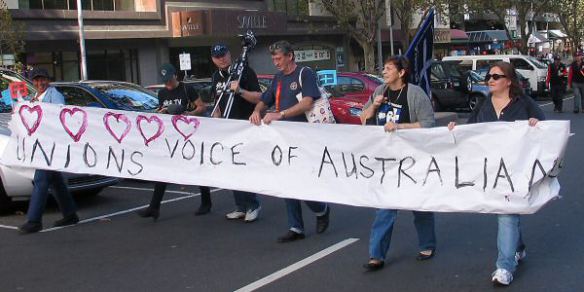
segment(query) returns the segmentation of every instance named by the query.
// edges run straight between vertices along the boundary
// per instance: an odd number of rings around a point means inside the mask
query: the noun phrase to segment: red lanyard
[[[278,82],[276,93],[276,111],[279,112],[280,112],[280,99],[281,93],[282,83],[283,82],[279,81]]]

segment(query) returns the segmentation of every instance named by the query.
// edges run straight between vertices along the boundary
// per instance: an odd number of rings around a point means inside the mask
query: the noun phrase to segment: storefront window
[[[273,10],[277,12],[283,12],[289,15],[308,15],[308,0],[271,0],[273,6]]]
[[[84,10],[103,11],[125,11],[148,12],[157,12],[157,0],[82,0],[82,6]],[[77,0],[19,0],[19,9],[40,9],[71,10],[77,10]]]

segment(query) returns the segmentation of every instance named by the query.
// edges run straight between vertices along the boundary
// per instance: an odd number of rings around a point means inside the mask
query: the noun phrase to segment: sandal
[[[428,249],[419,252],[416,258],[416,260],[421,261],[427,260],[432,258],[435,254],[435,250],[433,249]]]
[[[382,269],[384,266],[384,261],[380,261],[372,259],[369,262],[363,265],[364,268],[369,271],[376,271]]]

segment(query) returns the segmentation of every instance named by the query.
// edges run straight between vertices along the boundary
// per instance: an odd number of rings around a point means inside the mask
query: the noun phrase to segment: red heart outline
[[[71,109],[69,108],[64,108],[60,113],[59,117],[62,125],[65,130],[74,141],[74,142],[78,142],[87,129],[88,125],[88,119],[87,114],[83,109],[76,107]],[[77,113],[82,113],[83,117],[83,121],[81,126],[76,134],[73,134],[72,132],[67,125],[65,121],[66,117],[66,113],[72,116]]]
[[[40,125],[43,115],[43,111],[40,105],[36,105],[32,107],[31,107],[27,105],[22,105],[19,110],[19,115],[23,124],[27,131],[29,136],[30,136],[37,130]],[[24,117],[22,113],[24,109],[27,109],[29,113],[36,112],[37,114],[37,118],[35,122],[33,123],[32,127],[30,126]]]
[[[189,139],[197,130],[200,124],[200,122],[197,118],[193,117],[189,117],[182,115],[177,115],[172,117],[172,122],[173,126],[177,132],[183,136],[185,141]],[[186,125],[193,124],[194,124],[194,127],[192,133],[184,133],[178,128],[177,124],[178,122],[182,122],[188,124]]]
[[[149,143],[155,140],[159,137],[161,136],[164,131],[164,124],[162,120],[158,117],[156,116],[152,116],[148,117],[141,115],[139,115],[136,119],[137,126],[141,135],[145,141],[145,145],[148,146]],[[141,122],[142,122],[146,120],[149,124],[153,121],[157,123],[158,125],[158,129],[157,131],[153,136],[149,137],[149,138],[145,136],[141,127]]]
[[[122,140],[127,136],[131,129],[132,124],[130,120],[126,115],[119,113],[118,114],[111,112],[109,112],[104,115],[103,120],[104,125],[106,129],[113,138],[120,144],[121,144]],[[126,122],[126,127],[123,133],[118,137],[116,133],[111,129],[111,127],[109,123],[109,119],[110,117],[114,117],[118,123],[121,119],[125,124]]]

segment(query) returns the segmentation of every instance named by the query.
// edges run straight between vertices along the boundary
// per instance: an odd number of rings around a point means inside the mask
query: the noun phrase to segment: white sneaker
[[[524,250],[515,253],[515,259],[517,262],[518,263],[525,259],[527,255],[526,252],[525,248]]]
[[[252,222],[258,219],[261,208],[261,206],[258,206],[258,208],[252,210],[248,210],[246,214],[245,215],[245,222]]]
[[[513,278],[513,277],[512,273],[505,269],[497,269],[492,275],[492,283],[507,286],[512,282]]]
[[[246,217],[246,213],[245,212],[234,210],[236,211],[234,211],[230,213],[226,214],[226,218],[229,220],[231,220],[242,219]]]

